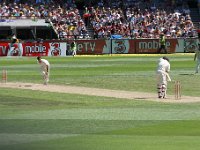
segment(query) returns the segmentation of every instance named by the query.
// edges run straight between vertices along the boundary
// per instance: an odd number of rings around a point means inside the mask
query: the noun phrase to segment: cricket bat
[[[168,73],[166,73],[167,79],[167,81],[171,81],[171,79]]]

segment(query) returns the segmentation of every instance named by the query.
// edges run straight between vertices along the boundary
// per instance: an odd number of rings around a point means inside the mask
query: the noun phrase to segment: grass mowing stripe
[[[136,126],[138,127],[127,128],[125,129],[105,132],[105,134],[118,135],[133,135],[156,136],[200,136],[200,130],[199,126],[200,124],[200,120],[173,120],[155,121],[156,120],[152,121],[152,124],[148,124],[148,121],[144,122],[146,121],[142,122],[146,125]],[[149,122],[151,122],[150,120]]]
[[[200,110],[196,109],[190,109],[186,110],[182,109],[178,109],[168,108],[165,110],[162,108],[131,108],[114,108],[110,107],[112,108],[92,108],[88,109],[84,108],[60,109],[47,110],[35,111],[28,111],[20,112],[13,114],[8,114],[0,115],[0,119],[53,119],[86,119],[105,120],[189,120],[199,118],[200,114]]]
[[[76,134],[21,134],[23,133],[19,134],[15,133],[11,134],[5,133],[0,133],[0,149],[2,145],[10,145],[24,143],[29,143],[37,141],[43,141],[55,139],[64,138],[74,136],[79,136]]]
[[[19,134],[90,134],[119,135],[135,135],[164,136],[200,136],[200,131],[199,127],[200,123],[200,120],[164,120],[160,121],[152,120],[143,120],[137,121],[121,120],[115,121],[117,120],[108,120],[110,121],[102,120],[92,120],[60,119],[45,119],[41,120],[33,119],[7,119],[1,120],[0,133],[5,133],[10,134],[14,133]]]
[[[42,134],[87,134],[91,133],[94,134],[98,133],[99,134],[103,134],[105,131],[108,132],[119,130],[123,130],[123,129],[150,125],[159,123],[161,121],[137,121],[117,120],[108,120],[110,121],[102,120],[98,120],[68,119],[17,119],[3,119],[5,120],[1,120],[0,129],[0,133],[4,133],[29,134],[37,134],[41,133]]]
[[[200,128],[199,130],[200,121],[140,121],[132,122],[132,128],[127,128],[127,126],[123,126],[123,130],[121,124],[119,129],[118,130],[110,128],[111,131],[101,132],[95,132],[91,134],[86,133],[92,133],[87,130],[87,132],[80,132],[80,128],[78,132],[82,134],[74,134],[73,134],[63,128],[63,133],[60,133],[57,129],[57,133],[45,134],[47,133],[41,134],[43,132],[40,130],[40,134],[36,133],[28,134],[11,134],[3,133],[1,139],[4,141],[10,140],[10,144],[6,146],[1,143],[0,147],[5,148],[13,148],[11,144],[18,144],[14,146],[21,150],[27,148],[29,145],[29,149],[38,149],[42,148],[47,149],[63,148],[58,145],[61,145],[67,147],[71,150],[76,149],[86,149],[91,150],[96,148],[99,149],[115,149],[120,150],[121,148],[130,149],[134,145],[138,148],[147,148],[147,146],[151,146],[149,148],[153,150],[158,148],[162,145],[166,145],[170,144],[174,149],[178,146],[182,148],[187,148],[192,142],[193,148],[197,148],[199,144],[198,140],[200,135]],[[106,124],[110,126],[115,126],[117,122],[113,123],[115,124],[110,123]],[[91,122],[89,122],[88,129],[95,128],[92,126],[91,128]],[[70,125],[73,130],[73,126],[77,124],[75,122]],[[56,123],[51,126],[56,130]],[[120,123],[125,125],[129,121],[125,121],[127,122]],[[127,143],[125,147],[123,147],[123,143]],[[99,126],[98,122],[94,125]],[[53,128],[48,127],[49,131]],[[153,142],[157,145],[152,145]],[[83,129],[85,127],[78,127]],[[119,142],[121,146],[118,147]],[[85,120],[85,124],[88,122]],[[175,140],[172,143],[172,139]],[[165,147],[161,148],[165,150]],[[68,124],[72,123],[70,122],[70,120]],[[61,128],[58,126],[59,130]],[[28,146],[26,143],[29,143]],[[180,145],[178,144],[183,143]],[[57,123],[60,124],[60,122]],[[187,142],[190,141],[190,143]],[[96,145],[96,147],[93,146]]]
[[[103,150],[133,150],[131,149],[138,150],[170,150],[180,150],[178,149],[185,150],[194,150],[198,149],[200,145],[199,141],[200,137],[194,136],[130,136],[124,135],[126,136],[112,135],[86,135],[82,136],[77,136],[65,138],[46,141],[27,143],[29,144],[20,144],[1,147],[5,150],[9,149],[16,150],[36,150],[40,149],[47,150],[58,150],[56,149],[63,150]]]

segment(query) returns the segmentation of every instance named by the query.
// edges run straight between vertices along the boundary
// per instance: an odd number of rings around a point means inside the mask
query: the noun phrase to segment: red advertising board
[[[135,42],[135,47],[136,45],[135,49],[136,49],[135,53],[139,53],[137,54],[144,53],[157,53],[159,46],[159,39],[137,39],[132,42]],[[166,48],[169,54],[170,53],[174,53],[176,50],[176,46],[178,43],[177,39],[167,39],[166,42]]]
[[[104,49],[107,49],[108,49],[108,51],[106,50],[106,52],[110,52],[109,51],[110,48],[106,42],[106,40],[78,40],[76,41],[77,45],[77,54],[103,54]],[[67,47],[69,48],[69,43]]]
[[[159,47],[159,39],[113,39],[107,40],[101,39],[99,40],[76,40],[77,48],[77,54],[112,54],[110,53],[117,54],[132,54],[153,53],[157,53],[157,51]],[[70,51],[70,45],[72,41],[55,41],[51,40],[53,41],[31,42],[16,43],[14,44],[6,42],[0,42],[0,56],[65,56],[69,55],[68,51]],[[173,39],[167,39],[166,42],[166,47],[169,53],[174,53],[177,51],[181,52],[180,49],[183,49],[183,44],[179,44],[185,42],[179,42],[182,40]],[[182,41],[184,40],[183,38]]]
[[[27,43],[23,43],[23,56],[48,56],[48,53],[50,49],[50,45],[49,42],[25,42]]]
[[[8,50],[8,43],[4,42],[2,43],[0,43],[0,56],[7,56]]]

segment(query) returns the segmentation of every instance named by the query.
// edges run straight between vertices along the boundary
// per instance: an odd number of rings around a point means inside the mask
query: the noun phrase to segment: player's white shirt
[[[195,52],[196,56],[196,59],[200,61],[200,50],[196,50]]]
[[[162,58],[161,57],[158,61],[157,72],[169,72],[170,70],[170,63],[166,60]]]
[[[41,69],[44,70],[46,70],[46,66],[50,67],[50,63],[45,59],[41,59],[41,62],[39,64],[41,65]]]

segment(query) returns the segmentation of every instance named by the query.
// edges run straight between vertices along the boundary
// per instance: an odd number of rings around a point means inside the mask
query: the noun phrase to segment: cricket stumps
[[[7,81],[7,71],[8,70],[4,69],[2,71],[2,83],[6,83]]]
[[[175,95],[175,99],[177,100],[181,99],[181,85],[180,81],[175,81],[175,91],[174,89]]]

